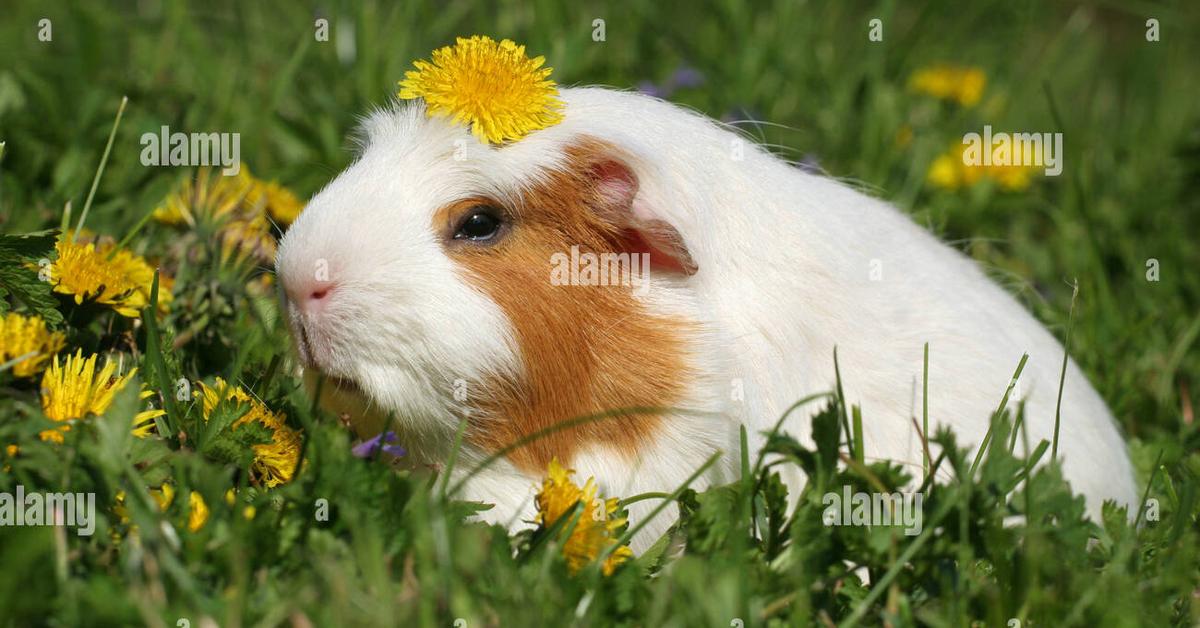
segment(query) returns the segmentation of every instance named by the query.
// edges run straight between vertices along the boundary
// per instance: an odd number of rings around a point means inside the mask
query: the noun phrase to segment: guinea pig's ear
[[[595,193],[598,214],[617,229],[628,253],[649,253],[651,269],[693,275],[699,270],[679,231],[660,216],[638,193],[638,180],[632,170],[623,162],[610,158],[599,158],[592,162],[586,172]]]

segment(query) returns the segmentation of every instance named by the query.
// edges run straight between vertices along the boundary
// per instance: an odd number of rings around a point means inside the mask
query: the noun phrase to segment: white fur
[[[737,471],[737,424],[748,426],[752,455],[762,444],[762,435],[796,399],[834,387],[833,350],[836,345],[848,402],[862,406],[867,456],[920,466],[922,453],[910,417],[919,415],[923,343],[930,343],[930,424],[954,427],[961,444],[978,444],[1023,352],[1030,356],[1020,381],[1030,442],[1052,438],[1062,347],[1052,335],[964,255],[940,242],[891,206],[830,179],[802,172],[702,116],[645,96],[596,88],[564,89],[565,121],[502,148],[480,146],[465,129],[425,115],[421,105],[398,106],[370,116],[361,157],[314,199],[285,236],[276,265],[286,288],[301,284],[318,259],[328,259],[339,290],[327,311],[314,318],[290,308],[292,325],[306,325],[324,354],[313,358],[324,371],[356,381],[369,398],[329,400],[330,407],[349,409],[371,433],[391,411],[418,463],[445,460],[454,430],[474,396],[488,394],[470,387],[490,375],[520,373],[521,364],[512,329],[497,306],[469,285],[444,254],[429,226],[436,208],[476,194],[508,199],[564,162],[563,149],[584,134],[617,145],[639,181],[637,205],[679,230],[700,271],[686,280],[653,277],[648,303],[659,312],[681,312],[704,325],[705,332],[689,340],[688,354],[695,376],[677,413],[669,417],[653,446],[631,461],[601,444],[590,444],[569,464],[611,496],[673,490],[715,450],[727,454],[698,487],[731,479]],[[1069,363],[1063,395],[1059,452],[1068,481],[1086,497],[1093,517],[1106,498],[1127,506],[1137,499],[1129,459],[1111,414],[1074,362]],[[540,480],[502,462],[469,481],[464,497],[497,504],[486,519],[519,527],[532,518],[532,489]],[[784,428],[810,444],[809,407],[793,414]],[[634,545],[646,548],[672,521],[658,517]],[[457,477],[485,457],[467,446]],[[453,381],[468,381],[468,400],[455,401]],[[632,509],[635,523],[655,505],[649,500]],[[793,472],[787,479],[796,492],[804,480]],[[870,280],[874,260],[883,280]],[[466,159],[453,158],[465,145]]]

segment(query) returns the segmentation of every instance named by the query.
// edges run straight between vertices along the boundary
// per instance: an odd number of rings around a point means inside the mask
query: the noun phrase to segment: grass
[[[452,625],[460,617],[469,625],[1012,625],[1194,625],[1200,621],[1199,437],[1194,418],[1200,361],[1200,259],[1192,235],[1200,232],[1200,151],[1198,10],[1194,3],[1036,2],[927,3],[639,2],[623,7],[536,0],[477,7],[470,3],[117,3],[116,7],[21,2],[5,7],[0,34],[0,231],[17,235],[64,224],[64,206],[78,207],[77,221],[167,265],[175,280],[171,313],[136,324],[98,308],[54,301],[71,348],[118,353],[164,396],[159,440],[129,437],[134,395],[120,395],[109,412],[70,431],[63,445],[42,442],[37,385],[0,371],[0,444],[19,443],[21,455],[3,460],[0,490],[95,491],[102,518],[96,535],[84,539],[52,528],[0,527],[0,625],[202,625],[207,617],[223,625]],[[929,434],[947,453],[926,462],[972,480],[923,487],[925,526],[916,538],[886,527],[823,526],[821,496],[835,486],[891,490],[907,479],[897,465],[861,463],[858,425],[871,419],[833,397],[812,400],[797,412],[816,413],[812,451],[778,433],[769,446],[813,479],[792,511],[771,466],[743,459],[744,480],[701,493],[678,490],[686,549],[663,544],[606,578],[589,569],[572,576],[548,538],[461,522],[472,506],[444,497],[434,478],[351,456],[351,439],[334,418],[320,415],[278,354],[287,341],[271,298],[246,289],[248,274],[203,261],[207,238],[184,239],[146,216],[190,171],[141,166],[139,135],[160,128],[241,133],[243,158],[255,172],[310,195],[345,166],[356,117],[391,97],[407,64],[461,34],[509,36],[545,56],[562,84],[661,85],[685,65],[702,73],[704,85],[676,90],[669,98],[718,118],[764,121],[741,126],[786,159],[809,164],[890,200],[983,264],[1060,337],[1109,403],[1127,435],[1145,494],[1159,509],[1138,513],[1139,529],[1113,511],[1096,525],[1082,522],[1082,501],[1062,482],[1047,446],[1022,439],[1020,407],[1000,404],[987,450],[975,459],[954,447],[952,434]],[[250,484],[245,461],[218,435],[204,439],[196,403],[170,395],[179,379],[212,381],[216,375],[242,384],[304,431],[304,464],[294,481],[268,491]],[[924,178],[933,159],[964,133],[984,126],[1064,133],[1065,173],[1013,192],[986,183],[962,190],[937,189]],[[942,61],[978,66],[989,81],[980,104],[965,108],[910,91],[911,72]],[[170,478],[181,496],[198,490],[212,511],[204,528],[188,532],[186,499],[160,513],[146,489]],[[330,42],[313,40],[315,17],[330,19]],[[882,19],[884,41],[867,40],[869,18]],[[1159,19],[1162,41],[1147,43],[1145,21]],[[118,490],[126,493],[127,523],[112,512]],[[52,20],[52,42],[37,40],[41,18]],[[595,18],[605,18],[605,42],[592,41]]]

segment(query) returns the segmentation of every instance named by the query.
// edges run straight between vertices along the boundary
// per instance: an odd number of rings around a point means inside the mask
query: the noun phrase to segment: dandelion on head
[[[537,513],[536,521],[544,530],[553,527],[564,515],[578,513],[558,530],[558,540],[570,571],[574,573],[617,544],[618,532],[626,523],[626,519],[614,516],[618,508],[618,499],[597,499],[594,478],[589,478],[581,488],[570,479],[575,470],[563,468],[555,458],[549,464],[547,476],[535,498]],[[632,551],[625,545],[614,548],[601,566],[604,575],[611,575],[616,568],[632,556]]]
[[[475,36],[468,38],[457,38],[456,44],[435,50],[430,61],[418,60],[413,63],[415,70],[405,72],[398,96],[403,99],[423,98],[428,116],[445,116],[455,123],[469,125],[471,133],[483,143],[496,144],[518,140],[533,131],[549,127],[562,121],[561,104],[555,82],[549,78],[553,69],[544,67],[544,57],[528,58],[524,47],[506,39],[498,42],[486,36]]]

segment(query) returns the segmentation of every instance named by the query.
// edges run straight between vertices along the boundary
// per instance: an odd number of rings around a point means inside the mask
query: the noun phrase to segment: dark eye
[[[487,241],[496,236],[503,224],[498,211],[490,207],[480,206],[471,209],[459,225],[453,237],[455,239],[463,239],[475,241]]]

